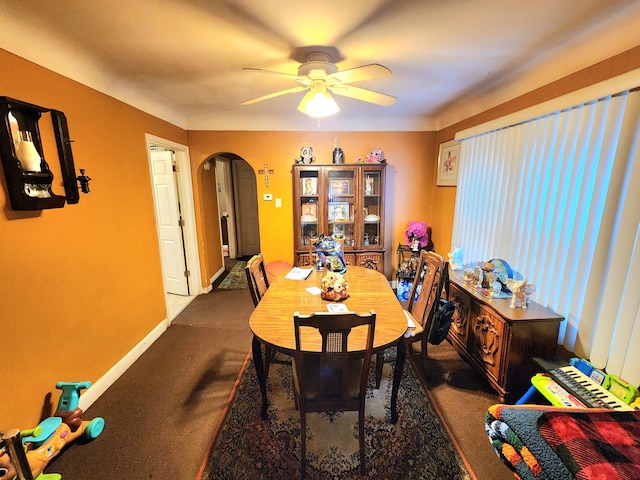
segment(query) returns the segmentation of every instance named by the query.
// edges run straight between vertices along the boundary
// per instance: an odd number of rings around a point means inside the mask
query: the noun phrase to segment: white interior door
[[[173,168],[174,162],[172,151],[150,151],[156,212],[160,242],[160,251],[163,270],[164,283],[166,292],[181,295],[189,295],[188,281],[182,230],[181,225],[181,218]]]

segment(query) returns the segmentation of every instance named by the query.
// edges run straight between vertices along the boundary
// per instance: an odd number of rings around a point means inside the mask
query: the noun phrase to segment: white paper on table
[[[303,280],[307,279],[313,270],[313,268],[306,268],[293,267],[285,276],[285,278],[290,279],[299,280]]]
[[[319,295],[321,292],[322,291],[320,287],[316,286],[314,286],[306,289],[306,291],[307,291],[313,295]]]
[[[349,311],[346,305],[344,304],[332,303],[334,304],[327,304],[327,308],[329,312],[334,312],[332,313],[341,312],[347,312]]]

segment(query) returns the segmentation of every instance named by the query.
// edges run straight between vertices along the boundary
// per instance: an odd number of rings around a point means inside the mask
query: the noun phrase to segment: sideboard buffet
[[[552,311],[534,302],[529,302],[528,308],[510,308],[510,299],[488,297],[463,281],[463,273],[459,271],[450,271],[449,300],[455,302],[457,308],[448,335],[448,340],[457,351],[477,372],[483,376],[498,394],[498,401],[504,403],[513,403],[529,388],[531,377],[537,372],[532,361],[533,357],[549,358],[556,355],[559,327],[564,318]]]

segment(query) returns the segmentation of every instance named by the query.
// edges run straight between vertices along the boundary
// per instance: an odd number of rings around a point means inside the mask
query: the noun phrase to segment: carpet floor
[[[375,379],[372,371],[366,403],[365,431],[366,477],[359,472],[358,412],[313,413],[307,414],[307,479],[471,479],[470,475],[440,419],[432,406],[422,383],[408,362],[403,375],[398,396],[398,424],[391,424],[389,410],[393,372],[392,364],[386,363],[384,369],[382,382],[379,389],[374,389]],[[290,366],[274,365],[270,371],[268,385],[270,403],[267,421],[261,420],[259,413],[260,397],[254,363],[250,359],[240,378],[232,400],[213,444],[200,478],[204,480],[259,479],[300,479],[300,424],[299,411],[295,409],[292,387],[292,371]]]
[[[252,335],[247,322],[254,308],[249,290],[230,290],[215,288],[211,293],[198,296],[172,323],[168,330],[84,413],[87,419],[99,416],[105,418],[105,429],[101,436],[89,443],[75,442],[48,465],[46,473],[61,473],[64,480],[123,480],[164,479],[193,480],[197,476],[250,347]],[[513,480],[513,475],[500,461],[492,450],[484,428],[484,416],[489,405],[497,402],[497,394],[462,360],[447,342],[430,348],[427,372],[416,369],[418,374],[425,377],[432,397],[478,480]]]

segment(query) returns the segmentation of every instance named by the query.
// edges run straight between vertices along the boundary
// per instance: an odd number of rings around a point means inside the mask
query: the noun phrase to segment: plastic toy
[[[61,479],[61,475],[53,473],[47,474],[42,473],[50,461],[61,452],[63,448],[82,436],[90,440],[97,438],[102,432],[104,428],[104,418],[97,417],[89,421],[81,419],[83,412],[78,406],[80,391],[89,387],[91,382],[58,382],[55,387],[62,391],[54,416],[45,419],[34,429],[21,431],[15,429],[6,433],[2,438],[4,445],[0,445],[0,480],[57,480]]]

